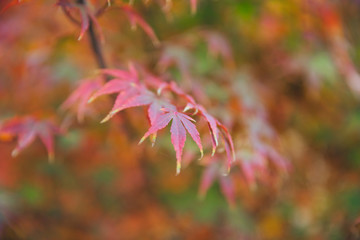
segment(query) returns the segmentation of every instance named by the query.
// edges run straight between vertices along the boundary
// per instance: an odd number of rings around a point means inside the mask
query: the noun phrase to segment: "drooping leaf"
[[[68,17],[70,19],[81,27],[80,33],[78,38],[79,42],[82,39],[86,32],[89,28],[91,23],[95,25],[101,41],[104,41],[104,36],[100,25],[98,22],[94,12],[90,9],[93,9],[86,5],[91,3],[87,2],[87,4],[73,4],[75,3],[68,1],[70,0],[58,0],[56,4],[57,5],[61,7],[63,11]],[[79,11],[80,15],[81,21],[79,21],[72,16],[71,11],[75,10]]]
[[[79,9],[81,17],[81,29],[80,34],[78,38],[78,40],[81,40],[88,29],[89,27],[89,17],[87,12],[85,8],[81,7],[79,7]]]
[[[218,138],[219,140],[219,134],[221,131],[222,135],[222,137],[227,155],[228,161],[228,170],[230,170],[231,163],[235,160],[235,153],[234,146],[231,135],[229,133],[226,127],[206,111],[204,107],[198,104],[196,104],[188,103],[184,110],[185,111],[189,110],[190,109],[194,109],[196,114],[197,113],[198,113],[204,117],[208,124],[211,136],[212,146],[212,155],[214,155],[217,147],[219,143]],[[219,130],[222,129],[222,131]]]
[[[227,169],[229,173],[231,166],[231,165],[235,160],[235,150],[231,135],[225,126],[219,123],[218,126],[220,127],[222,136],[224,141],[224,145],[227,156]]]
[[[131,24],[132,28],[136,28],[137,25],[139,25],[150,38],[155,46],[159,45],[160,43],[155,33],[148,23],[138,14],[132,6],[127,4],[123,4],[121,7],[122,10],[126,13]]]

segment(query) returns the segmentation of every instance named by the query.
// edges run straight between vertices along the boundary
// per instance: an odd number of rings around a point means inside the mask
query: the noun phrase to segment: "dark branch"
[[[97,62],[99,68],[106,68],[107,66],[102,52],[101,45],[101,44],[97,35],[96,34],[93,21],[90,17],[89,22],[88,35],[89,35],[91,47]]]
[[[104,56],[102,52],[101,44],[98,36],[96,33],[93,19],[89,16],[88,15],[89,22],[89,26],[87,30],[90,42],[91,48],[99,68],[105,68],[107,67]],[[62,9],[64,13],[70,21],[77,25],[81,25],[81,22],[74,18],[70,13],[66,7],[62,6]],[[87,1],[87,0],[77,0],[76,3],[80,5],[83,5],[86,9]]]

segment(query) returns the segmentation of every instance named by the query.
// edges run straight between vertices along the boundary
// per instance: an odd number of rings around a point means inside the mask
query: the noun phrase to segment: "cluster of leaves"
[[[204,195],[217,176],[221,184],[222,191],[230,203],[234,203],[235,190],[233,181],[227,175],[232,165],[239,165],[249,185],[254,185],[257,177],[265,178],[267,170],[267,163],[266,158],[270,159],[286,173],[288,166],[278,152],[274,148],[263,141],[262,133],[263,129],[253,128],[254,120],[260,119],[263,113],[250,119],[251,114],[258,111],[250,107],[249,112],[243,120],[249,124],[246,128],[250,130],[249,136],[251,152],[243,146],[236,151],[229,130],[206,110],[204,106],[197,103],[194,98],[181,89],[174,81],[165,74],[157,76],[151,73],[141,66],[130,63],[128,70],[112,69],[101,69],[98,76],[94,78],[81,80],[77,88],[61,106],[63,110],[76,108],[78,121],[83,122],[85,114],[95,111],[87,105],[102,95],[117,94],[115,102],[110,112],[101,122],[106,122],[116,114],[125,109],[133,107],[146,106],[150,127],[141,139],[140,143],[150,136],[151,141],[154,146],[158,130],[165,128],[171,121],[171,141],[175,149],[177,162],[176,167],[176,174],[180,173],[183,149],[185,145],[187,132],[201,151],[201,159],[204,153],[200,135],[195,124],[194,117],[199,117],[205,120],[210,133],[211,147],[211,157],[202,163],[208,167],[204,174],[200,189],[200,195]],[[98,35],[103,43],[104,37],[97,18],[111,6],[111,0],[97,10],[87,1],[58,0],[57,4],[70,20],[81,27],[80,34],[78,40],[82,39],[91,25],[96,27]],[[194,60],[190,53],[186,55],[178,54],[177,48],[184,52],[189,51],[196,46],[196,40],[190,38],[185,41],[185,46],[168,44],[164,45],[162,53],[157,64],[163,73],[173,66],[179,70],[186,83],[190,83],[193,79],[191,65]],[[57,128],[43,124],[47,120],[31,120],[34,125],[23,124],[27,126],[25,134],[19,130],[10,131],[8,127],[18,122],[16,118],[4,124],[1,129],[2,133],[13,134],[18,134],[19,147],[14,150],[16,154],[29,144],[38,134],[48,150],[50,159],[53,159],[53,141],[50,135],[61,133]],[[197,34],[208,45],[208,51],[213,57],[220,56],[230,72],[235,67],[231,48],[225,38],[217,32],[200,29]],[[121,5],[112,5],[112,7],[119,9],[128,17],[132,26],[139,25],[156,45],[160,44],[153,30],[130,4],[118,3]],[[225,149],[227,161],[223,161],[222,153],[214,155],[219,144]],[[196,1],[191,1],[191,11],[196,12]],[[240,96],[239,103],[245,102]],[[44,139],[44,135],[48,135],[48,139]],[[11,1],[9,6],[16,3]],[[169,9],[166,5],[163,9]],[[204,152],[208,152],[206,147]]]
[[[196,10],[197,1],[115,1],[35,0],[31,1],[5,0],[0,3],[1,15],[0,36],[1,57],[0,105],[2,122],[0,128],[0,172],[0,211],[6,213],[7,221],[19,227],[24,234],[35,238],[61,232],[60,238],[89,239],[95,235],[110,239],[122,232],[124,239],[161,239],[180,238],[213,239],[220,235],[226,239],[291,239],[295,238],[344,239],[348,230],[357,237],[359,196],[358,102],[350,93],[358,96],[359,77],[356,69],[358,44],[353,44],[350,52],[351,41],[357,42],[358,2],[346,4],[322,1],[248,1],[202,1],[197,15],[189,15]],[[95,77],[79,80],[93,71],[93,56],[84,41],[94,36],[102,41],[107,67],[101,66]],[[147,144],[138,145],[136,139],[149,139],[154,146],[157,135],[169,124],[170,136],[158,138],[156,147],[150,150]],[[55,152],[54,165],[41,160],[43,148],[36,148],[36,142],[44,144],[51,161]],[[191,138],[201,153],[193,152],[192,146],[185,146],[186,137]],[[205,152],[198,166],[183,169]],[[174,176],[172,159],[176,158],[180,176]],[[199,203],[192,199],[196,191],[207,200]],[[221,193],[236,211],[230,213],[223,201]],[[126,27],[129,21],[133,30],[138,25],[142,30],[131,34]],[[55,111],[62,102],[61,109],[67,111],[66,117]],[[104,115],[103,124],[98,124],[99,112]],[[286,182],[280,177],[292,169]],[[0,225],[13,229],[0,218]],[[114,102],[111,110],[107,103],[110,98]],[[284,155],[292,159],[291,168]],[[79,124],[71,122],[75,115]],[[136,37],[145,33],[149,38]],[[129,59],[135,60],[124,68]],[[176,156],[170,155],[174,147]],[[60,129],[55,122],[62,122]],[[196,183],[200,178],[200,188]]]
[[[212,141],[212,155],[214,155],[216,149],[219,144],[219,138],[223,139],[223,143],[228,156],[227,165],[229,171],[234,159],[234,148],[232,139],[226,127],[217,120],[206,111],[203,106],[197,104],[193,98],[181,90],[175,82],[166,82],[144,70],[140,73],[132,63],[128,70],[108,69],[101,70],[101,73],[105,75],[105,79],[111,79],[100,87],[99,82],[102,78],[97,78],[93,80],[84,80],[63,105],[65,109],[75,105],[77,106],[77,115],[79,120],[83,119],[85,104],[93,101],[100,96],[110,94],[118,94],[114,104],[110,112],[101,122],[105,122],[121,111],[131,107],[146,106],[148,107],[147,113],[150,124],[150,128],[141,139],[140,143],[150,136],[153,145],[154,145],[158,131],[166,127],[171,122],[171,140],[176,152],[177,166],[176,174],[180,174],[181,164],[181,157],[186,139],[186,131],[199,147],[202,157],[203,153],[203,149],[199,133],[194,124],[195,120],[185,113],[190,109],[194,110],[193,115],[198,115],[203,117],[208,124]],[[170,100],[169,92],[185,100],[186,104],[183,110],[178,110],[182,108],[173,104]]]

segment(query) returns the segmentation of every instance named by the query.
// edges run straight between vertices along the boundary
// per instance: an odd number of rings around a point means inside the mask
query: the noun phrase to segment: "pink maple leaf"
[[[212,154],[213,156],[219,143],[219,137],[220,133],[223,140],[224,145],[227,156],[227,167],[229,172],[232,163],[235,159],[235,151],[233,141],[231,136],[229,132],[226,127],[206,111],[204,107],[198,104],[196,104],[188,103],[184,110],[185,111],[189,110],[190,109],[194,109],[196,114],[197,113],[198,113],[204,117],[208,124],[209,130],[210,130],[212,145]]]
[[[131,5],[127,4],[123,4],[120,8],[127,14],[128,18],[133,29],[135,29],[138,24],[150,38],[155,46],[159,45],[160,43],[155,33],[151,27],[135,10]]]
[[[78,24],[81,28],[78,40],[81,40],[90,26],[90,21],[94,24],[98,31],[101,41],[104,41],[104,38],[101,27],[96,18],[95,13],[93,13],[87,5],[83,4],[76,4],[72,3],[68,0],[58,0],[56,4],[56,5],[60,6],[65,14],[74,22]],[[72,10],[75,9],[79,11],[80,15],[81,21],[79,21],[72,16],[71,10]]]
[[[177,111],[169,111],[159,115],[158,115],[154,122],[149,129],[145,134],[140,141],[140,143],[144,141],[149,135],[153,134],[162,129],[166,127],[172,119],[171,130],[170,128],[171,136],[171,140],[174,147],[176,153],[177,163],[176,173],[179,174],[181,167],[181,158],[183,149],[186,139],[186,133],[187,131],[198,146],[202,156],[203,154],[203,150],[201,142],[200,135],[195,126],[192,122],[196,121],[185,114],[181,113]]]
[[[85,113],[89,110],[87,104],[89,100],[91,95],[98,89],[101,87],[101,80],[102,79],[99,78],[95,79],[86,79],[82,80],[78,87],[76,89],[65,101],[61,106],[60,108],[64,110],[69,109],[74,106],[78,107],[77,108],[77,120],[81,123],[84,119]]]
[[[13,157],[17,156],[20,152],[34,141],[37,136],[45,146],[47,150],[49,160],[53,162],[54,156],[54,139],[53,141],[54,134],[59,134],[61,133],[60,129],[48,120],[39,120],[33,117],[16,117],[9,120],[0,126],[0,136],[8,136],[13,137],[17,136],[17,145],[12,154]]]

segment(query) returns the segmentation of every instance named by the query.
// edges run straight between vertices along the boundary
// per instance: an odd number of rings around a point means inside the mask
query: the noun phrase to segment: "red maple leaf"
[[[16,117],[9,120],[0,126],[0,136],[13,137],[17,136],[17,145],[12,154],[13,157],[17,156],[20,152],[34,141],[36,137],[40,138],[41,142],[45,145],[48,153],[49,160],[53,162],[54,156],[54,141],[53,139],[55,134],[59,134],[61,133],[60,129],[56,126],[49,120],[39,120],[33,117]]]

